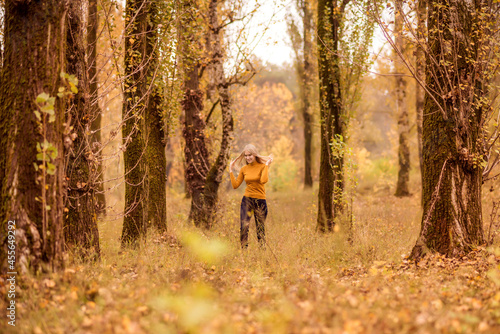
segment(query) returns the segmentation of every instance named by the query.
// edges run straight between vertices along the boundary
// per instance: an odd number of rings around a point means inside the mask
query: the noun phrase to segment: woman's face
[[[255,160],[255,156],[250,153],[249,151],[246,151],[244,152],[245,158],[248,164],[250,164],[254,162]]]

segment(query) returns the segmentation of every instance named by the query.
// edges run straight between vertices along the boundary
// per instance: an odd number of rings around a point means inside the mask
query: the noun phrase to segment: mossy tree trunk
[[[166,155],[165,151],[166,143],[166,135],[164,129],[162,102],[162,96],[158,85],[159,51],[159,39],[157,33],[160,20],[158,0],[148,0],[146,10],[147,12],[143,28],[144,33],[140,37],[142,46],[143,58],[146,62],[142,72],[142,95],[146,97],[145,115],[146,155],[146,170],[148,179],[147,190],[147,214],[148,224],[152,227],[161,232],[167,231],[166,204]]]
[[[125,171],[125,214],[122,235],[122,247],[130,243],[135,244],[140,238],[144,237],[148,228],[153,226],[160,230],[166,230],[166,180],[165,169],[166,165],[163,127],[161,119],[161,99],[156,85],[158,65],[158,42],[157,35],[158,13],[156,0],[128,0],[126,4],[125,73],[126,78],[125,83],[123,114],[124,124],[123,131]]]
[[[79,80],[78,91],[69,107],[66,119],[68,126],[65,136],[66,160],[67,196],[65,206],[68,211],[65,215],[64,230],[66,245],[85,258],[90,259],[95,259],[99,257],[100,252],[97,222],[98,204],[96,196],[97,188],[97,175],[98,161],[91,147],[91,136],[88,131],[91,125],[95,109],[91,107],[89,99],[89,79],[87,75],[87,67],[85,47],[84,19],[82,2],[70,2],[69,7],[67,25],[67,45],[66,56],[68,73],[76,76]],[[74,129],[69,130],[70,124]]]
[[[43,267],[54,270],[63,266],[64,239],[63,228],[64,171],[63,124],[65,120],[65,104],[63,99],[56,98],[54,102],[54,117],[52,121],[48,114],[41,111],[40,122],[33,111],[39,110],[35,102],[38,96],[43,92],[55,98],[59,87],[64,85],[59,74],[65,71],[67,1],[61,0],[31,1],[7,0],[5,5],[5,27],[4,62],[0,90],[1,137],[3,154],[0,158],[2,170],[2,184],[0,217],[2,226],[0,232],[2,272],[5,268],[6,253],[8,244],[6,234],[8,221],[16,221],[16,270],[27,271],[29,267],[36,269]],[[34,167],[43,164],[43,160],[37,160],[37,144],[41,146],[45,139],[49,143],[43,148],[52,147],[52,157],[45,157],[45,167],[49,162],[54,165],[44,170]]]
[[[395,64],[396,84],[396,88],[395,92],[396,98],[396,108],[398,120],[398,132],[399,136],[398,157],[399,168],[395,196],[400,197],[410,196],[409,184],[410,178],[410,150],[409,143],[410,129],[407,98],[407,82],[404,76],[405,72],[405,67],[400,60],[396,60]],[[403,29],[404,19],[402,11],[403,4],[401,0],[395,0],[394,25],[395,45],[398,50],[404,54],[406,51],[406,45],[403,34]]]
[[[122,247],[128,245],[135,246],[139,239],[145,235],[147,230],[146,217],[146,178],[146,165],[144,135],[144,99],[140,92],[139,81],[141,77],[141,71],[142,61],[139,39],[142,32],[140,19],[144,17],[144,10],[138,12],[144,2],[140,0],[127,0],[125,14],[125,47],[124,64],[125,72],[122,117],[124,123],[122,131],[124,154],[125,201],[123,227],[121,241]]]
[[[166,145],[166,137],[163,124],[162,111],[162,97],[159,91],[155,89],[149,98],[149,105],[145,115],[147,140],[146,147],[147,153],[148,197],[148,224],[160,232],[167,232],[166,201],[166,185],[167,179],[166,166],[167,168],[165,147]]]
[[[338,53],[339,49],[340,23],[345,7],[350,0],[339,1],[333,0],[319,0],[317,11],[318,18],[317,29],[318,62],[319,80],[321,136],[320,177],[319,181],[317,229],[321,232],[333,231],[335,223],[334,218],[342,212],[342,197],[344,186],[343,165],[344,167],[343,154],[333,154],[332,145],[335,141],[343,143],[345,138],[346,121],[342,105],[341,82]]]
[[[459,256],[484,243],[481,207],[482,164],[484,152],[481,142],[483,125],[488,108],[486,101],[488,80],[491,80],[491,65],[486,57],[491,38],[486,27],[493,22],[495,16],[488,14],[489,6],[482,1],[470,2],[454,0],[440,0],[428,2],[428,52],[426,74],[426,84],[432,95],[426,93],[423,123],[423,215],[420,235],[412,251],[411,257],[417,259],[429,250],[452,256]]]
[[[89,97],[88,101],[90,110],[90,114],[92,118],[91,128],[92,134],[92,147],[93,153],[96,159],[97,166],[96,185],[95,197],[97,197],[98,213],[102,215],[106,215],[106,201],[104,189],[104,174],[102,162],[102,154],[101,125],[102,111],[99,105],[98,76],[97,73],[97,31],[99,23],[99,14],[97,8],[97,0],[88,0],[88,18],[87,33],[87,67],[88,75]]]

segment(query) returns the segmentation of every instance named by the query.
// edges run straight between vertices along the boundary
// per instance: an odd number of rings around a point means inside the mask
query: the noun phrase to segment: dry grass
[[[120,251],[121,222],[103,221],[100,225],[102,261],[94,264],[86,264],[72,258],[65,272],[35,277],[23,277],[18,286],[18,322],[15,330],[2,321],[2,332],[15,333],[303,333],[500,333],[500,272],[498,266],[500,254],[479,251],[460,261],[435,256],[426,258],[416,266],[405,260],[419,232],[419,198],[397,199],[390,197],[363,197],[355,200],[354,242],[348,243],[344,225],[336,234],[320,235],[315,231],[316,195],[311,192],[272,193],[268,202],[270,212],[266,223],[268,248],[262,250],[256,245],[255,226],[251,226],[250,246],[246,252],[239,249],[238,213],[240,196],[233,193],[223,198],[223,217],[214,229],[203,234],[186,224],[189,202],[181,198],[169,198],[169,236],[151,235],[142,249]]]

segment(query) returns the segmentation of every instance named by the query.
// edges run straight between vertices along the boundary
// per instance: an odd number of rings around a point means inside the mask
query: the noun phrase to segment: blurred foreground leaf
[[[181,236],[182,243],[190,253],[194,255],[197,259],[211,265],[220,262],[224,257],[228,255],[229,251],[229,247],[227,243],[221,240],[215,239],[209,240],[205,238],[198,234],[190,232],[186,232]]]

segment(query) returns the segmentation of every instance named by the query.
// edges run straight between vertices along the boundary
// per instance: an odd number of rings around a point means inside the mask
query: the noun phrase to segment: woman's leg
[[[265,221],[267,217],[268,212],[266,200],[264,199],[256,199],[255,213],[255,217],[257,237],[260,245],[263,246],[265,245]]]
[[[250,198],[243,196],[240,209],[240,237],[241,247],[244,248],[248,247],[248,238],[249,226],[252,213],[251,203],[250,202]]]

